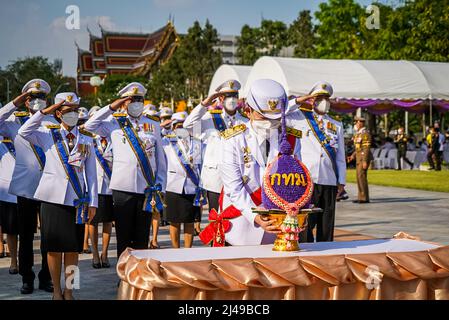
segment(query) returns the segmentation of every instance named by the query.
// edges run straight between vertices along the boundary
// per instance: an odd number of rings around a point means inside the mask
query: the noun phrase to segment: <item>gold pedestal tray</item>
[[[288,240],[285,239],[285,235],[281,230],[281,226],[285,219],[287,215],[284,211],[275,209],[252,208],[253,212],[263,216],[265,220],[276,220],[275,225],[278,231],[281,231],[277,236],[273,247],[273,251],[299,251],[299,246],[298,241]],[[310,213],[321,213],[323,209],[317,208],[310,209],[301,209],[297,215],[298,225],[301,230],[307,226],[307,218]]]

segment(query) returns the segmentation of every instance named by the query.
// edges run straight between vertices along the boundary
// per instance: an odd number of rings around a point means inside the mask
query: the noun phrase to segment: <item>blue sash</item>
[[[179,147],[176,140],[170,142],[175,152],[180,163],[186,172],[189,178],[196,187],[195,196],[193,203],[194,207],[195,206],[207,205],[207,200],[205,190],[199,186],[200,184],[199,178],[192,167],[189,161]]]
[[[61,134],[59,128],[50,128],[53,138],[59,157],[71,184],[78,198],[73,201],[73,204],[76,209],[76,224],[85,224],[88,220],[88,205],[90,200],[88,196],[83,189],[84,189],[79,181],[78,176],[73,166],[69,164],[68,160],[69,156],[66,148]]]
[[[160,184],[154,185],[154,181],[155,181],[150,163],[147,157],[141,142],[131,123],[129,121],[126,116],[115,116],[116,119],[137,158],[139,162],[142,173],[147,183],[147,186],[144,192],[145,196],[145,202],[144,200],[143,211],[152,212],[156,209],[157,211],[161,212],[166,205],[163,200],[162,192],[162,188]]]
[[[224,132],[227,128],[223,118],[222,119],[221,113],[213,113],[211,112],[212,119],[215,127],[219,132]]]
[[[95,142],[94,145],[94,149],[96,157],[102,168],[109,179],[111,179],[112,171],[109,165],[109,164],[103,156],[98,148],[98,146]]]
[[[15,149],[13,142],[9,139],[4,139],[2,142],[6,147],[13,157],[16,158],[16,154]]]
[[[44,151],[38,146],[34,145],[30,143],[30,145],[39,163],[42,170],[44,169],[46,159]],[[22,126],[26,121],[28,121],[29,117],[27,116],[20,116],[16,118],[18,118]]]
[[[336,157],[337,155],[335,150],[330,144],[330,142],[323,131],[320,128],[316,120],[312,111],[308,111],[302,110],[302,111],[306,118],[308,122],[309,126],[323,148],[332,162],[332,165],[336,178],[338,184],[338,171],[336,163]]]

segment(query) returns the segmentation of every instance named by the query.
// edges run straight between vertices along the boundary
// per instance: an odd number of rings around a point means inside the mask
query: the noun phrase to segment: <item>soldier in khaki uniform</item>
[[[365,119],[361,117],[354,117],[355,124],[354,128],[355,130],[355,134],[353,138],[355,147],[355,151],[349,158],[350,161],[356,160],[356,166],[358,189],[358,200],[352,201],[355,203],[369,203],[369,193],[367,177],[367,173],[370,163],[373,158],[372,154],[370,150],[371,144],[371,136],[368,131],[365,127]]]

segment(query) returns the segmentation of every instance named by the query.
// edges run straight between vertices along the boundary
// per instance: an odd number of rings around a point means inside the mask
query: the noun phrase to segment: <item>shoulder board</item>
[[[241,133],[245,131],[247,128],[245,124],[240,124],[228,129],[227,129],[221,133],[221,135],[224,139],[228,139]]]
[[[128,115],[125,113],[114,113],[113,116],[117,118],[120,117],[125,117]]]
[[[149,115],[145,115],[145,117],[156,122],[160,122],[160,118],[156,116]]]
[[[79,129],[79,132],[84,135],[87,136],[88,136],[92,138],[96,137],[95,136],[94,134],[84,129]]]
[[[169,139],[176,138],[176,135],[174,134],[168,134],[164,136],[165,138]]]
[[[8,143],[12,143],[12,140],[10,138],[6,138],[6,137],[0,142]]]
[[[18,112],[14,112],[14,115],[17,117],[23,117],[31,115],[28,113],[30,112],[22,111],[16,111]]]
[[[222,110],[209,110],[208,112],[212,114],[222,114]]]
[[[287,127],[286,130],[287,134],[294,136],[298,138],[302,138],[302,131],[300,130],[289,127]]]
[[[58,124],[49,124],[51,125],[47,125],[45,126],[49,129],[60,129],[60,125]]]

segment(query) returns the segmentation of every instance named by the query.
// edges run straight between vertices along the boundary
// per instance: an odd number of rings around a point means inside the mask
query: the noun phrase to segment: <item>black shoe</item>
[[[360,204],[369,203],[371,202],[369,201],[359,201]]]
[[[54,290],[53,284],[51,280],[48,281],[42,282],[40,280],[39,285],[39,290],[42,290],[53,294]]]
[[[9,270],[9,274],[11,275],[15,275],[19,273],[18,269],[16,268],[10,268]]]
[[[352,203],[360,203],[360,201],[358,200],[353,200]]]
[[[92,267],[95,269],[101,269],[102,267],[102,266],[101,262],[96,263],[92,262]]]
[[[34,290],[34,284],[32,283],[23,283],[23,285],[21,289],[20,290],[21,294],[32,294]]]

